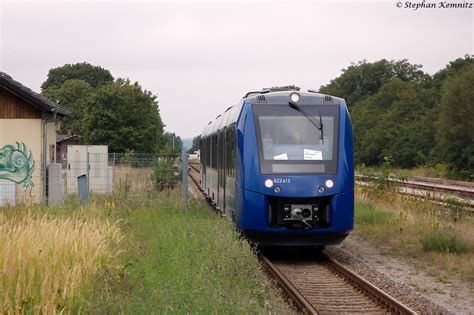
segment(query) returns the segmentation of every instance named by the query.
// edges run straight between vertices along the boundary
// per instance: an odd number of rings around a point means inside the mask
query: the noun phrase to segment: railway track
[[[300,257],[286,253],[284,259],[276,258],[271,254],[261,255],[261,260],[264,267],[278,282],[288,296],[293,300],[295,305],[303,312],[311,314],[417,314],[412,309],[392,297],[342,265],[323,254],[313,255],[304,255]]]
[[[200,192],[200,182],[199,177],[200,173],[199,164],[191,163],[188,164],[191,169],[190,173],[189,171],[189,176],[191,180],[195,185],[198,191],[199,190]]]
[[[403,180],[392,178],[384,181],[394,184],[395,188],[399,193],[420,198],[428,198],[442,205],[447,206],[455,205],[454,201],[458,204],[464,206],[467,210],[474,211],[474,183],[467,182],[453,181],[441,179],[424,177],[414,177],[413,179]],[[362,175],[355,175],[356,181],[359,185],[367,186],[370,185],[377,180],[378,177]]]
[[[414,177],[413,179],[403,180],[392,178],[385,181],[396,184],[399,187],[404,187],[413,188],[429,192],[446,193],[463,198],[474,199],[474,183],[466,182],[445,180],[436,178],[422,177]],[[377,180],[377,177],[372,176],[360,175],[356,175],[356,181],[363,183],[372,182]]]
[[[287,255],[283,258],[277,256],[281,251],[276,255],[263,249],[259,257],[262,265],[269,275],[274,278],[290,299],[292,303],[305,313],[314,314],[339,314],[343,313],[357,314],[416,314],[413,310],[404,305],[347,268],[321,253],[314,255],[298,257],[294,255]],[[199,190],[199,181],[197,176],[199,172],[199,165],[189,164],[191,169],[190,178]]]

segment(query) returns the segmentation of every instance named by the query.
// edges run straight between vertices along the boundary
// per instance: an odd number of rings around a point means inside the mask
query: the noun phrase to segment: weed
[[[356,204],[355,219],[357,223],[368,224],[379,224],[388,222],[394,219],[394,214],[390,212],[383,211],[376,208],[372,204],[357,202]]]
[[[175,158],[160,158],[156,163],[153,172],[151,176],[151,180],[154,186],[158,191],[162,191],[166,189],[175,188],[181,176],[180,170],[176,164]]]
[[[439,230],[439,229],[431,232],[421,239],[421,243],[424,251],[431,251],[451,253],[468,253],[471,249],[469,242],[459,237],[450,231],[446,230]]]

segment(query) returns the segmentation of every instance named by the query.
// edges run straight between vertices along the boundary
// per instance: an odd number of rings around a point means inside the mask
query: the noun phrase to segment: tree
[[[193,139],[191,148],[186,152],[190,153],[193,153],[198,150],[199,150],[200,140],[201,138],[199,134],[197,137],[196,135]]]
[[[65,83],[66,81],[76,79],[85,81],[92,87],[96,88],[106,84],[112,83],[115,80],[109,71],[99,66],[94,66],[88,63],[84,62],[82,63],[70,64],[66,64],[63,66],[55,68],[49,70],[47,79],[41,86],[43,94],[49,88],[54,86],[58,87]]]
[[[437,72],[433,77],[433,86],[441,90],[442,87],[446,79],[453,77],[459,74],[464,71],[468,67],[474,64],[474,56],[469,55],[465,55],[464,58],[458,58],[454,61],[450,61],[448,65],[443,69]]]
[[[433,110],[436,104],[436,99],[429,90],[425,89],[420,82],[409,82],[394,78],[384,85],[379,92],[360,103],[353,110],[352,117],[354,122],[356,138],[356,162],[368,165],[379,165],[383,163],[386,156],[391,156],[393,166],[409,168],[427,163],[430,152],[435,145],[434,121],[435,116]]]
[[[114,83],[102,86],[87,98],[87,112],[84,116],[83,141],[88,144],[108,144],[110,152],[124,152],[132,150],[135,152],[159,152],[163,139],[163,124],[159,112],[158,103],[155,96],[150,92],[142,89],[138,83],[131,84],[129,80],[118,79]]]
[[[442,91],[442,97],[440,111],[440,116],[437,127],[437,133],[439,144],[437,148],[438,154],[453,169],[471,174],[474,172],[474,91],[474,65],[472,63],[457,75],[448,77],[445,82]]]
[[[83,118],[88,110],[87,97],[94,93],[95,89],[86,82],[82,80],[74,79],[65,81],[62,85],[56,86],[56,85],[48,87],[47,89],[43,91],[43,95],[56,102],[66,108],[71,112],[71,116],[65,118],[61,131],[63,132],[68,129],[70,129],[79,134],[83,134]]]
[[[160,152],[166,154],[180,154],[182,151],[183,144],[181,138],[174,133],[166,132],[165,133],[163,139],[164,139],[164,143],[163,147]]]
[[[383,85],[393,78],[398,78],[404,81],[419,81],[428,77],[421,69],[421,65],[411,65],[406,59],[398,61],[382,59],[376,62],[369,63],[365,60],[358,62],[357,64],[353,63],[346,69],[342,69],[342,74],[338,77],[334,79],[327,85],[321,87],[319,92],[344,98],[349,106],[353,106],[357,103],[372,95],[376,94]]]

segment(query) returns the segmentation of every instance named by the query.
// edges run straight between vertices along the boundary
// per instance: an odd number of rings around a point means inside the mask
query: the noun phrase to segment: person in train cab
[[[293,142],[296,144],[302,144],[303,142],[303,136],[301,132],[302,131],[294,131],[293,134],[292,139],[293,137]]]

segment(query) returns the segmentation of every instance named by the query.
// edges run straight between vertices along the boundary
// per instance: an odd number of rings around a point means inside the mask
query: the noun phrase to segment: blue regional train
[[[343,99],[310,91],[304,92],[293,86],[289,86],[247,93],[239,103],[230,107],[204,128],[200,138],[201,166],[201,188],[215,207],[234,222],[239,230],[253,243],[261,245],[294,246],[319,246],[340,244],[353,228],[354,216],[354,175],[353,152],[353,129],[346,104]]]

